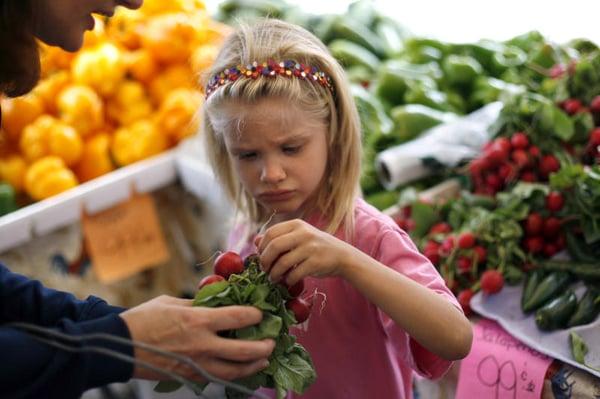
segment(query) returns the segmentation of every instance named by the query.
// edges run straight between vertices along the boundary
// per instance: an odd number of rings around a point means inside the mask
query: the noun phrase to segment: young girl
[[[464,358],[470,349],[472,335],[469,321],[464,317],[457,302],[431,263],[420,254],[408,236],[393,221],[359,198],[361,143],[359,118],[343,70],[317,38],[302,28],[275,20],[265,20],[251,27],[242,27],[226,40],[209,75],[202,121],[210,160],[221,182],[246,222],[235,229],[231,239],[243,242],[242,256],[258,251],[263,266],[274,282],[284,280],[289,286],[304,278],[306,293],[318,292],[310,319],[292,332],[311,354],[316,368],[317,380],[305,393],[304,398],[412,398],[412,370],[428,378],[439,378],[447,371],[453,360]]]

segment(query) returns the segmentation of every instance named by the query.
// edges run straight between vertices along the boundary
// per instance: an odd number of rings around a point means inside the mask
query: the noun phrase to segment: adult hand
[[[268,366],[268,359],[275,345],[273,340],[250,341],[224,338],[217,335],[219,331],[241,328],[259,323],[263,315],[257,308],[241,306],[233,306],[217,308],[192,307],[192,301],[166,296],[161,296],[119,314],[127,325],[133,340],[153,345],[161,349],[189,357],[209,373],[222,379],[231,380],[251,375]],[[189,367],[175,360],[160,356],[139,348],[134,348],[135,358],[180,374],[197,381],[202,381],[201,377]],[[167,377],[137,365],[133,373],[136,378],[161,380]]]
[[[286,284],[290,286],[307,276],[320,277],[342,275],[344,265],[357,249],[332,235],[322,231],[306,222],[298,219],[288,221],[279,223],[266,230],[265,234],[255,241],[264,271],[268,272],[272,281],[277,282],[285,276]]]

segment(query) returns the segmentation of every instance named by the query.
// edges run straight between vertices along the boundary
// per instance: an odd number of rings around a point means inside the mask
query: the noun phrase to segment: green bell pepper
[[[342,39],[334,39],[328,46],[333,56],[345,67],[360,66],[374,72],[379,66],[380,61],[375,55],[365,48],[353,42]]]
[[[7,214],[16,210],[17,209],[16,200],[15,201],[16,196],[15,191],[13,187],[7,183],[0,183],[0,216]]]
[[[354,84],[351,87],[351,91],[357,107],[361,121],[361,125],[365,141],[367,141],[369,136],[376,133],[389,134],[393,127],[393,123],[386,113],[383,105],[380,100],[361,86]]]
[[[378,57],[382,58],[385,54],[384,46],[380,38],[367,27],[359,22],[346,16],[339,16],[333,20],[328,37],[327,43],[335,39],[344,39],[355,43],[365,48]]]
[[[427,106],[431,108],[443,111],[450,111],[451,107],[449,103],[447,94],[441,91],[427,87],[420,81],[412,81],[408,83],[408,88],[404,96],[404,103],[409,104],[419,104]]]
[[[451,86],[457,86],[470,87],[475,78],[483,73],[483,67],[473,57],[456,55],[450,55],[444,59],[442,63],[442,68],[444,72],[444,80]]]
[[[404,49],[404,41],[407,36],[406,32],[394,19],[386,17],[381,17],[375,25],[374,31],[381,40],[383,45],[386,57],[392,58],[399,55]]]
[[[406,91],[407,91],[409,82],[414,81],[419,81],[424,85],[432,89],[438,88],[435,80],[440,78],[442,75],[440,68],[434,63],[419,65],[410,64],[404,61],[395,60],[391,60],[382,63],[377,73],[378,77],[374,89],[377,96],[393,105],[403,104]]]
[[[391,134],[403,141],[408,141],[418,136],[426,130],[439,124],[449,122],[457,118],[456,114],[448,112],[444,112],[419,104],[408,104],[394,107],[391,111],[391,117],[394,123],[394,128]]]

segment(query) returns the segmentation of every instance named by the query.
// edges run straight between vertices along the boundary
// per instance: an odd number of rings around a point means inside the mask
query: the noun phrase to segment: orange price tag
[[[145,269],[156,266],[167,261],[170,256],[160,224],[153,198],[148,194],[134,196],[128,201],[94,215],[83,215],[82,222],[86,243],[92,262],[94,271],[100,281],[104,283],[109,283],[129,277]]]

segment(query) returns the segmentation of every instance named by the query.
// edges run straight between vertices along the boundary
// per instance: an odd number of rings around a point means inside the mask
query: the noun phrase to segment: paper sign
[[[92,216],[83,215],[82,222],[88,251],[92,260],[93,269],[99,280],[104,283],[109,283],[129,277],[141,271],[165,262],[169,259],[169,253],[159,221],[155,205],[150,194],[135,195],[128,201]]]
[[[553,359],[530,348],[510,335],[495,322],[490,320],[481,320],[473,329],[473,344],[470,354],[461,362],[456,399],[471,399],[475,398],[498,399],[540,399],[543,387],[543,383],[546,372]]]

